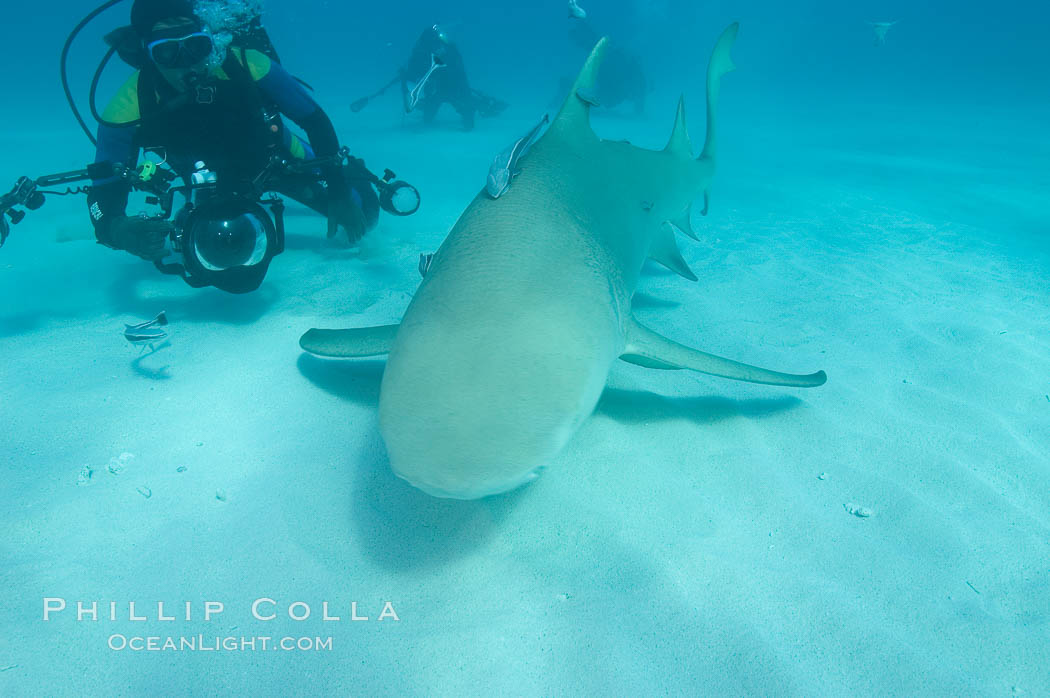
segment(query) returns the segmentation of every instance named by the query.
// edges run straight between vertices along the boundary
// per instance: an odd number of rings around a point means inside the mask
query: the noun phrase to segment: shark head
[[[491,293],[481,298],[500,313],[491,313],[464,299],[445,314],[429,312],[423,320],[410,316],[399,332],[407,341],[394,342],[380,389],[379,424],[393,472],[414,486],[435,496],[470,499],[506,492],[534,479],[555,458],[596,405],[606,382],[608,370],[619,350],[615,342],[619,329],[607,306],[604,311],[581,319],[570,302],[558,307],[552,297],[536,304],[522,296],[520,285],[513,294]],[[449,272],[458,273],[457,265],[437,260],[425,279],[426,284],[443,285]],[[439,292],[455,297],[454,290]]]

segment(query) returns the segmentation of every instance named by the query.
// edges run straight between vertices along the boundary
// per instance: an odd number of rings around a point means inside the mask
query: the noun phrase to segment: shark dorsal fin
[[[692,148],[687,128],[684,103],[684,96],[679,99],[677,112],[673,129],[669,140],[664,150],[666,152],[688,158],[692,158]]]
[[[608,38],[602,38],[593,49],[575,81],[560,111],[550,126],[548,133],[572,140],[584,138],[596,139],[597,138],[590,126],[589,114],[592,101],[583,97],[592,94],[597,82],[598,73],[608,42]]]

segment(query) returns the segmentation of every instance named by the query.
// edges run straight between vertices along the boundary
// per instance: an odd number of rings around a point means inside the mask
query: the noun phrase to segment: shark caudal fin
[[[712,52],[708,66],[706,88],[707,112],[707,127],[705,144],[700,159],[715,160],[716,150],[715,144],[716,136],[716,117],[720,88],[720,81],[721,77],[735,68],[731,56],[731,49],[738,32],[739,24],[734,22],[725,29],[720,36]]]
[[[549,135],[570,139],[588,138],[597,139],[590,125],[590,109],[596,102],[594,95],[598,75],[608,42],[608,38],[602,38],[593,49],[576,79],[560,111],[548,129]]]

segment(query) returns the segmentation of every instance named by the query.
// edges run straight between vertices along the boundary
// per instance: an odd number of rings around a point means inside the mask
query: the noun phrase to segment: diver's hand
[[[127,251],[148,261],[157,261],[165,256],[165,242],[175,228],[170,221],[142,216],[130,217],[122,216],[112,220],[109,225],[109,238],[113,247]]]
[[[364,214],[359,205],[353,199],[348,189],[339,195],[331,198],[329,203],[328,220],[328,238],[333,238],[337,233],[338,227],[342,226],[350,243],[356,243],[365,234],[367,226]]]

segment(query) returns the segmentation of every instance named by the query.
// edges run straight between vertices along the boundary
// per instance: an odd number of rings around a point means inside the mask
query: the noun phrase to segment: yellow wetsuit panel
[[[102,113],[103,120],[113,123],[122,124],[138,120],[140,116],[138,93],[138,83],[140,72],[136,70],[116,93]]]
[[[262,53],[253,49],[239,49],[231,46],[230,50],[238,62],[243,66],[247,62],[248,69],[253,81],[258,81],[264,77],[269,73],[271,65],[271,61],[269,57]],[[215,69],[215,74],[219,79],[228,80],[229,78],[221,67]]]
[[[140,72],[136,70],[118,90],[101,115],[105,121],[120,124],[132,122],[140,119],[140,112],[138,96],[138,83]],[[246,62],[253,81],[258,81],[269,73],[271,66],[271,59],[261,52],[251,49],[243,50],[231,48],[235,57],[243,66]],[[220,66],[215,69],[215,74],[219,79],[228,80],[229,78]]]

